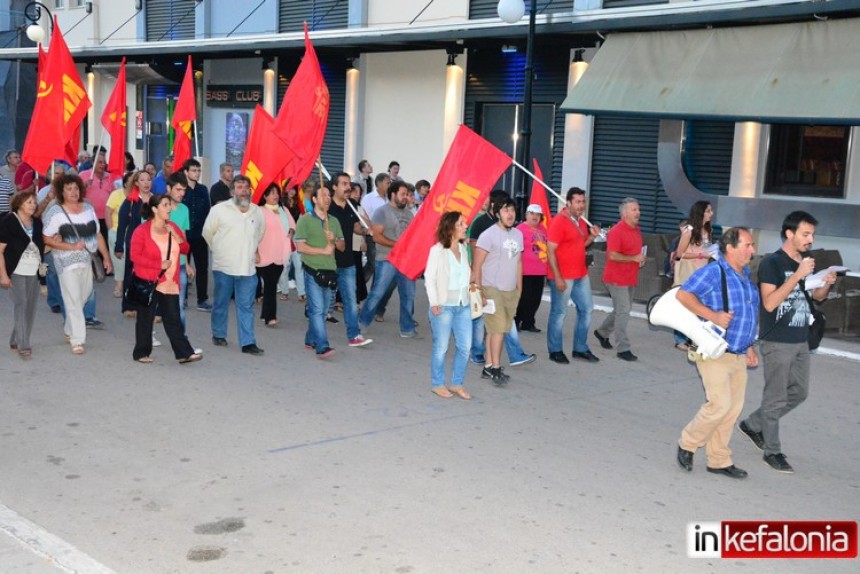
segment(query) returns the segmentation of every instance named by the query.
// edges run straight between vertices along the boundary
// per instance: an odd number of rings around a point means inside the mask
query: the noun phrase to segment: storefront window
[[[847,153],[849,145],[850,127],[839,126],[772,125],[770,135],[767,182],[764,193],[769,194],[834,198],[843,198]]]

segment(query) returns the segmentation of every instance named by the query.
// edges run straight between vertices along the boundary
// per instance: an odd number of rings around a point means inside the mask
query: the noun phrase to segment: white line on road
[[[114,571],[100,563],[79,549],[47,531],[43,528],[23,517],[0,502],[0,529],[18,542],[27,549],[48,560],[58,568],[70,573],[89,574],[116,574]]]

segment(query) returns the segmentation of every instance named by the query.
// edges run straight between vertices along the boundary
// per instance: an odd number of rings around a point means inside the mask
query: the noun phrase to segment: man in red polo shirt
[[[635,361],[639,358],[631,352],[627,329],[632,303],[634,289],[638,284],[638,274],[646,259],[642,251],[642,237],[638,224],[640,216],[640,208],[637,199],[627,197],[621,202],[619,209],[621,220],[611,228],[607,236],[606,263],[602,279],[608,290],[613,303],[613,311],[608,314],[601,326],[593,332],[604,349],[613,349],[608,337],[614,332],[618,358],[627,361]]]
[[[104,147],[96,147],[95,152],[95,157],[92,168],[84,171],[79,174],[86,187],[85,199],[92,204],[99,222],[101,232],[107,243],[107,227],[105,219],[105,208],[109,197],[113,190],[113,179],[106,169],[106,158],[107,152]]]

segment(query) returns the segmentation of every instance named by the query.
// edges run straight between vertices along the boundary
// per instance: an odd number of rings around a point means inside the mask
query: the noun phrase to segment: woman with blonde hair
[[[138,171],[131,176],[127,184],[128,192],[126,198],[121,204],[119,210],[116,241],[114,247],[115,257],[122,260],[129,251],[134,230],[141,224],[143,206],[148,203],[152,195],[152,176],[146,171]],[[135,312],[123,294],[121,310],[129,317],[134,316]],[[123,284],[127,286],[131,280],[133,264],[125,264]]]
[[[472,396],[462,387],[472,341],[472,324],[470,310],[470,265],[465,244],[468,225],[464,216],[457,212],[447,212],[440,218],[436,232],[437,243],[430,250],[424,275],[429,304],[429,317],[433,338],[431,361],[431,392],[442,398],[450,398],[455,395],[468,401]],[[451,385],[446,387],[446,374],[445,359],[452,333],[455,341],[455,352],[451,375]]]

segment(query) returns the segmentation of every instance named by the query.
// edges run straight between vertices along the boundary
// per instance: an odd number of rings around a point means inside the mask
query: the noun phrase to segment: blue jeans
[[[509,358],[509,362],[516,362],[525,360],[529,355],[525,353],[521,346],[515,322],[512,322],[511,330],[505,334],[504,341],[504,346]],[[482,358],[486,355],[484,325],[483,316],[476,319],[472,320],[472,341],[470,354],[474,362],[479,354]]]
[[[254,315],[253,308],[257,282],[257,275],[243,276],[229,275],[220,271],[214,271],[214,300],[211,315],[211,326],[213,338],[227,338],[228,315],[231,297],[235,293],[235,300],[239,345],[243,347],[256,344],[254,329]]]
[[[305,337],[305,345],[313,346],[319,355],[330,347],[326,329],[326,315],[333,296],[333,290],[321,287],[305,268],[296,271],[304,274],[305,293],[307,297],[307,307],[308,327]]]
[[[451,375],[451,387],[462,386],[468,361],[472,338],[472,329],[470,315],[470,307],[466,305],[450,306],[446,305],[441,307],[441,313],[437,316],[429,311],[429,321],[432,329],[433,343],[431,359],[431,383],[433,387],[439,387],[445,385],[446,375],[445,361],[449,346],[450,337],[453,332],[455,344],[455,351]]]
[[[179,301],[180,319],[183,331],[186,329],[186,308],[187,292],[188,280],[186,266],[186,265],[180,265],[180,288]]]
[[[572,301],[576,308],[577,314],[573,337],[573,351],[583,353],[589,351],[587,340],[593,306],[592,294],[589,277],[587,276],[576,280],[570,279],[565,280],[566,288],[564,292],[560,292],[556,289],[554,281],[549,281],[551,300],[551,305],[548,323],[547,344],[550,353],[563,352],[563,323],[569,311],[568,301]]]
[[[343,306],[343,311],[347,340],[355,339],[360,333],[358,321],[358,310],[356,296],[356,270],[355,266],[341,268],[337,268],[337,283]]]
[[[377,262],[371,290],[359,316],[359,322],[365,327],[372,322],[387,290],[392,283],[396,281],[400,302],[400,334],[410,334],[415,332],[415,327],[412,312],[415,293],[415,281],[410,280],[386,260]]]

